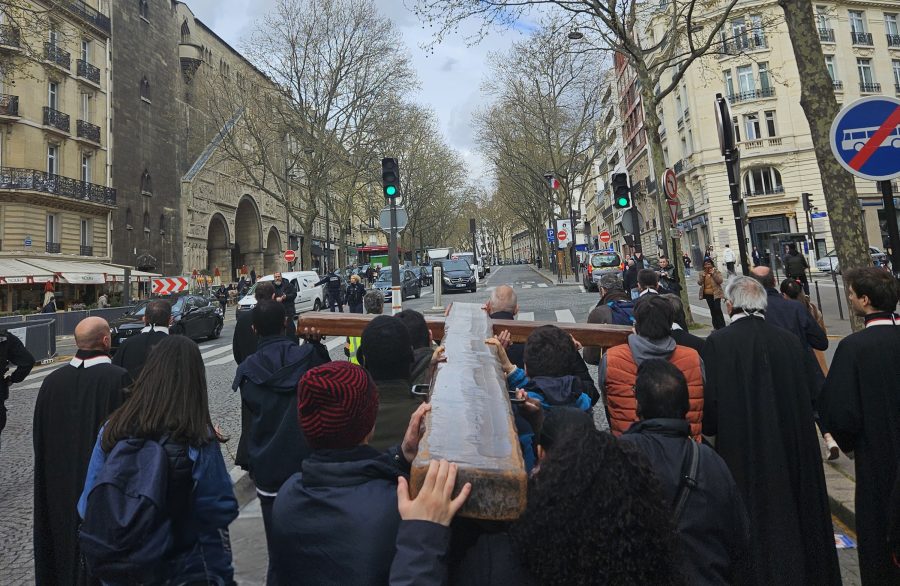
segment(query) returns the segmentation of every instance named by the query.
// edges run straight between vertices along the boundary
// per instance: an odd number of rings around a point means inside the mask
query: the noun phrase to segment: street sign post
[[[556,237],[556,232],[552,229],[548,228],[547,231],[547,238],[549,243],[551,243],[555,241]]]
[[[286,263],[293,263],[296,259],[296,252],[293,250],[288,249],[284,252],[283,257]]]
[[[570,243],[572,239],[572,224],[570,219],[559,219],[557,222],[556,238],[559,248],[566,248]]]
[[[607,231],[604,231],[599,234],[599,239],[603,244],[608,243],[610,242],[612,238],[611,233]]]
[[[900,99],[886,96],[871,96],[856,100],[843,108],[832,123],[830,138],[831,148],[838,162],[848,171],[858,177],[879,182],[884,206],[885,217],[892,219],[896,216],[891,180],[900,176]],[[891,262],[895,276],[900,270],[900,232],[895,221],[888,221],[887,225],[892,254]]]
[[[391,207],[386,207],[381,210],[379,218],[379,222],[381,230],[387,232],[391,230]],[[404,230],[408,223],[408,214],[404,207],[397,207],[396,212],[397,222],[396,229],[400,231]]]
[[[667,199],[676,200],[678,199],[677,192],[677,177],[673,169],[667,168],[662,175],[661,182],[665,194]]]
[[[677,227],[677,216],[680,203],[676,200],[671,199],[667,199],[667,203],[670,211],[672,223],[672,227]]]

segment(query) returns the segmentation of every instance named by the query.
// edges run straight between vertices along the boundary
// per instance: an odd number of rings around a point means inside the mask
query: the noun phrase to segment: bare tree
[[[68,18],[80,14],[71,9],[72,3],[59,0],[0,0],[0,44],[7,48],[0,55],[0,82],[14,84],[16,79],[33,78],[29,65],[36,63],[42,63],[53,56],[65,45],[71,36],[65,28],[55,27],[51,24],[51,17]]]

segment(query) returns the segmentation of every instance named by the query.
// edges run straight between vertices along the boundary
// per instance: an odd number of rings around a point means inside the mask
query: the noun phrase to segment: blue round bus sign
[[[884,96],[872,96],[859,99],[849,104],[840,111],[832,124],[830,137],[832,150],[839,163],[852,174],[862,178],[876,181],[889,180],[900,176],[900,99]]]

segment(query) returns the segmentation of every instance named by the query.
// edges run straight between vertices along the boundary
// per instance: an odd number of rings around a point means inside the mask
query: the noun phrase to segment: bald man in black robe
[[[125,400],[125,388],[131,381],[126,370],[110,363],[109,351],[111,341],[108,322],[98,317],[88,317],[79,323],[75,330],[77,353],[69,363],[45,377],[36,401],[33,428],[34,460],[34,543],[35,579],[38,586],[61,586],[96,583],[88,580],[79,561],[77,502],[82,491],[89,461],[100,427]]]

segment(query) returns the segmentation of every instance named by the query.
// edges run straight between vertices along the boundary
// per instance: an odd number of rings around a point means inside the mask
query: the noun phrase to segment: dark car
[[[419,298],[421,295],[421,287],[417,275],[410,269],[400,268],[401,282],[401,301],[410,297]],[[386,302],[392,300],[392,275],[390,267],[385,267],[381,269],[378,279],[375,282],[373,286],[377,290],[382,291]]]
[[[474,270],[465,259],[458,259],[456,260],[444,260],[440,261],[442,282],[441,287],[442,293],[450,291],[467,290],[473,292],[477,291],[477,280]]]
[[[223,328],[223,315],[218,302],[199,295],[184,295],[168,301],[173,302],[172,310],[173,322],[169,333],[185,335],[195,340],[204,338],[213,339],[218,338]],[[132,311],[110,322],[110,329],[113,352],[126,339],[140,332],[144,327],[143,318],[146,307],[149,301],[143,301],[134,307]]]
[[[432,267],[428,265],[413,268],[414,273],[418,276],[420,286],[427,286],[431,285],[433,281],[432,272]]]

